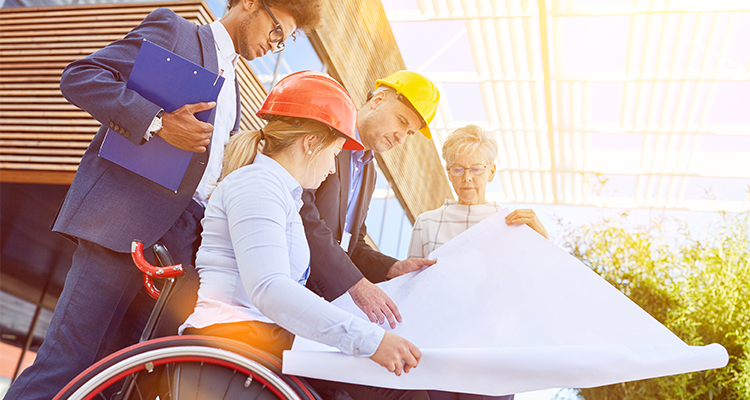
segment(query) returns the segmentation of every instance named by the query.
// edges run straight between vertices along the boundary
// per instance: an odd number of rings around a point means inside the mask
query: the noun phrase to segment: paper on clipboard
[[[216,101],[224,81],[223,77],[151,42],[144,40],[127,83],[127,88],[135,91],[146,99],[161,107],[167,112],[172,112],[187,104]],[[98,155],[171,190],[177,192],[194,153],[174,147],[156,135],[143,145],[136,145],[109,128]],[[199,120],[207,122],[213,110],[209,108],[194,115]]]

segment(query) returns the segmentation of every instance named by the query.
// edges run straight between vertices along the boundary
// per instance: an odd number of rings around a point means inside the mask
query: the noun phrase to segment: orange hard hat
[[[264,103],[256,115],[261,118],[271,121],[277,117],[285,117],[306,118],[324,123],[347,139],[343,146],[346,150],[361,150],[365,148],[356,138],[356,121],[357,111],[353,102],[347,91],[336,81],[329,76],[322,73],[311,71],[301,71],[286,76],[277,83],[270,91]]]

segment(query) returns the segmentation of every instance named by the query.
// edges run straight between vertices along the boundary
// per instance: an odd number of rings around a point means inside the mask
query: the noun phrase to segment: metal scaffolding
[[[432,131],[439,150],[447,134],[468,123],[484,126],[501,145],[497,163],[502,189],[488,189],[488,199],[508,203],[548,204],[642,208],[743,211],[750,208],[746,195],[750,185],[750,122],[746,118],[740,123],[711,119],[724,88],[734,93],[750,80],[750,60],[740,67],[727,60],[731,51],[737,51],[737,28],[750,22],[750,2],[724,0],[698,2],[687,0],[656,1],[514,0],[418,0],[419,9],[387,10],[389,22],[416,24],[438,21],[465,21],[465,26],[418,69],[441,87],[452,84],[478,84],[486,120],[471,120],[455,114],[452,105],[468,99],[452,98],[445,91]],[[582,26],[595,35],[618,29],[623,41],[609,44],[624,55],[615,68],[570,68],[571,46],[579,45],[572,31]],[[467,36],[475,71],[442,70],[435,61],[463,36]],[[614,120],[601,122],[595,108],[602,107],[601,92],[608,92]],[[622,25],[610,27],[603,21],[627,19]],[[397,37],[400,44],[410,39]],[[739,52],[748,52],[746,44]],[[592,45],[591,51],[602,50]]]

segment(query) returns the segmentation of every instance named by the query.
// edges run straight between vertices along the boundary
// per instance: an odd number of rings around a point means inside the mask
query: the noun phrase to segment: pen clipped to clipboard
[[[143,97],[170,113],[187,104],[216,101],[225,80],[222,76],[190,61],[151,42],[144,40],[127,83],[127,88],[135,91]],[[177,192],[194,153],[174,147],[158,136],[153,137],[143,145],[136,145],[116,132],[109,129],[100,149],[99,155],[104,158],[173,191]],[[207,122],[213,109],[197,112],[195,116],[199,121]]]

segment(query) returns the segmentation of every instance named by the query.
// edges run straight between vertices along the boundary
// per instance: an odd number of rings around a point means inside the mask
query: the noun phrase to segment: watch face
[[[160,115],[157,115],[152,121],[152,122],[149,128],[149,132],[153,134],[155,134],[159,132],[159,131],[162,127],[162,119]]]

